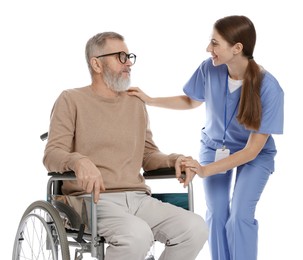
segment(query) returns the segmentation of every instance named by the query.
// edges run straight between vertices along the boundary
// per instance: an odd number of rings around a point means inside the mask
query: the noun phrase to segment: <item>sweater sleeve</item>
[[[53,172],[63,172],[71,170],[74,170],[74,166],[77,161],[85,156],[73,151],[76,114],[76,110],[75,106],[69,97],[68,92],[64,90],[61,94],[56,101],[53,107],[51,114],[50,125],[48,139],[44,152],[43,163],[48,171]]]

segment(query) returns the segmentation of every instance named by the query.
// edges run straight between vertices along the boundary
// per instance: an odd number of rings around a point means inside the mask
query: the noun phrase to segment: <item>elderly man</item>
[[[165,248],[160,258],[162,260],[195,259],[208,238],[208,230],[203,218],[194,213],[160,201],[150,196],[151,192],[140,172],[141,168],[145,170],[167,167],[176,167],[176,176],[186,186],[195,175],[188,169],[183,169],[181,163],[185,156],[178,154],[166,155],[159,151],[152,138],[152,133],[149,127],[148,116],[145,105],[139,98],[127,95],[126,91],[130,84],[130,78],[131,66],[136,62],[136,55],[129,52],[122,35],[114,32],[104,32],[93,36],[86,44],[86,58],[92,81],[88,86],[63,91],[56,101],[52,111],[48,139],[43,160],[44,164],[48,171],[62,172],[71,170],[75,172],[76,181],[65,181],[62,189],[64,194],[84,197],[93,192],[97,206],[98,233],[104,237],[109,245],[106,251],[106,259],[118,260],[122,259],[133,260],[142,260],[155,239],[165,244]],[[181,179],[181,170],[186,172],[186,180]]]

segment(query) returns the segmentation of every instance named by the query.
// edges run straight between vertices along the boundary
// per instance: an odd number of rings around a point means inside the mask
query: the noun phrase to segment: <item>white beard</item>
[[[116,73],[110,69],[107,65],[108,64],[104,64],[104,68],[103,72],[104,80],[105,84],[112,90],[116,92],[121,92],[125,91],[129,88],[130,84],[130,78],[123,78],[122,76],[122,72]]]

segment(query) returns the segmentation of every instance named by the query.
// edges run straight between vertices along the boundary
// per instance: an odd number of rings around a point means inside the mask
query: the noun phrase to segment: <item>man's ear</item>
[[[93,56],[90,60],[90,63],[93,70],[97,73],[101,73],[103,69],[102,63],[101,62],[98,58],[94,57]]]
[[[243,47],[242,43],[236,43],[233,47],[233,54],[235,55],[241,53],[243,49]]]

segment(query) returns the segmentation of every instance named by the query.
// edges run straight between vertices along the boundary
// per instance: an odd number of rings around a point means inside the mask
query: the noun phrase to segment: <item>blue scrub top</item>
[[[200,65],[186,84],[183,89],[184,93],[193,100],[204,102],[206,107],[206,121],[205,126],[202,130],[201,135],[201,140],[204,145],[210,149],[215,150],[222,147],[225,126],[224,121],[226,111],[226,120],[229,124],[225,134],[225,146],[233,153],[244,148],[246,144],[251,131],[246,129],[238,123],[236,116],[238,113],[238,104],[241,92],[241,87],[231,93],[228,91],[226,96],[226,80],[228,73],[226,65],[214,66],[210,57]],[[268,166],[273,172],[273,159],[276,153],[276,149],[274,141],[271,134],[283,134],[284,112],[284,93],[277,80],[268,72],[264,70],[264,77],[262,81],[261,90],[262,116],[260,129],[256,132],[270,135],[264,147],[258,157],[272,161],[268,162]],[[204,160],[213,161],[215,158],[204,158]]]

